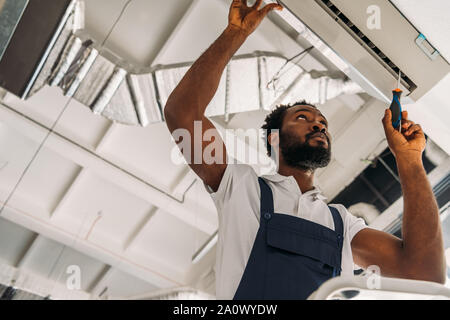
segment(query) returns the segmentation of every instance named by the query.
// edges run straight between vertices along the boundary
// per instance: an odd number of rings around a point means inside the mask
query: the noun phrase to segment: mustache
[[[307,141],[313,138],[317,137],[321,137],[326,139],[328,143],[329,144],[330,144],[330,140],[328,136],[325,133],[321,132],[312,132],[308,134],[306,134],[305,139]]]

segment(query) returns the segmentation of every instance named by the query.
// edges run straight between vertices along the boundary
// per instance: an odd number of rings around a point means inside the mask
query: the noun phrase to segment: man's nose
[[[315,122],[312,124],[312,128],[314,132],[320,132],[324,133],[326,132],[326,128],[325,125],[319,122]]]

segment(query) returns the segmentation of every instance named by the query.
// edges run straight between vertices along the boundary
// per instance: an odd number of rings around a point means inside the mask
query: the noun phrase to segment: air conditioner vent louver
[[[411,93],[418,87],[399,67],[371,41],[349,18],[343,14],[331,0],[315,0],[334,20],[344,27],[350,35],[354,38],[373,56],[396,78],[401,70],[402,83]]]

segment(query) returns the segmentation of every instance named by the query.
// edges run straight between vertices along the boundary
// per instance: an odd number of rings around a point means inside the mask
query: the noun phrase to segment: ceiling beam
[[[128,172],[107,159],[85,148],[73,141],[57,133],[51,133],[46,142],[45,147],[72,161],[83,168],[88,168],[106,180],[122,188],[170,214],[171,214],[187,224],[208,234],[212,234],[218,226],[206,219],[202,219],[201,215],[217,214],[214,212],[204,212],[200,215],[191,209],[193,202],[186,206],[187,199],[177,199],[172,195],[159,189],[138,177]],[[0,104],[0,118],[26,136],[38,143],[42,143],[42,136],[48,133],[48,128],[41,124],[30,119],[13,109],[3,104]],[[68,189],[69,195],[63,197],[63,203],[70,194],[71,187]],[[61,205],[56,205],[57,210]]]
[[[121,270],[126,273],[131,274],[158,287],[163,288],[183,285],[185,275],[162,263],[156,259],[144,265],[137,263],[128,257],[122,252],[115,252],[107,248],[80,238],[74,234],[70,234],[65,230],[51,224],[47,221],[23,212],[7,207],[3,210],[3,217],[11,222],[15,223],[55,241],[87,255]]]
[[[128,239],[124,242],[123,246],[123,250],[126,251],[134,242],[139,236],[145,228],[150,222],[152,218],[156,213],[158,209],[156,207],[152,207],[152,208],[142,220],[137,225],[134,230],[131,231],[129,237],[128,235]]]
[[[167,49],[168,49],[178,33],[185,25],[193,11],[199,4],[201,0],[193,0],[191,4],[188,9],[178,23],[164,44],[160,49],[158,53],[155,58],[151,64],[151,67],[155,65],[160,64],[161,59],[164,55]]]

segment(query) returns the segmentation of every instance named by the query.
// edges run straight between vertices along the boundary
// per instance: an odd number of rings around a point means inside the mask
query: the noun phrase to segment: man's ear
[[[277,131],[272,131],[268,138],[269,143],[272,147],[273,148],[278,148],[280,140],[279,133],[278,129]]]

